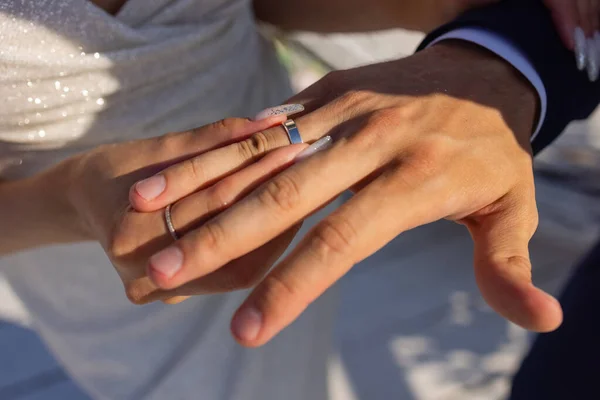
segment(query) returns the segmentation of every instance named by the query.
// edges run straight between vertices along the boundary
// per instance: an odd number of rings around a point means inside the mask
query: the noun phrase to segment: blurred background
[[[485,304],[478,293],[472,271],[472,247],[468,233],[463,227],[447,222],[440,222],[403,234],[375,255],[357,266],[338,285],[342,292],[336,324],[336,352],[331,355],[329,374],[331,400],[413,399],[438,400],[504,399],[508,391],[511,377],[532,340],[532,336],[497,316]],[[537,195],[541,226],[531,244],[535,283],[546,290],[557,295],[576,261],[597,236],[600,216],[600,114],[589,120],[573,124],[562,138],[542,154],[537,161]],[[17,325],[13,321],[26,321],[23,309],[4,281],[0,281],[0,400],[83,400],[88,398],[76,386],[47,351],[35,333],[25,325]],[[294,89],[301,90],[332,69],[341,69],[412,54],[422,35],[399,30],[369,35],[327,35],[305,34],[281,36],[274,33],[281,60],[289,68]]]

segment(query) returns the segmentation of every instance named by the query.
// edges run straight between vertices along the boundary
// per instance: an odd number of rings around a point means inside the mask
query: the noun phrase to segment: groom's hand
[[[537,226],[537,216],[529,139],[536,117],[536,93],[512,67],[494,55],[478,47],[461,42],[444,42],[406,59],[333,73],[292,100],[306,106],[306,114],[295,120],[305,141],[315,140],[327,134],[335,136],[333,148],[286,169],[198,229],[193,230],[172,246],[151,257],[148,274],[155,284],[167,291],[210,275],[228,263],[264,245],[348,189],[356,191],[355,197],[315,227],[289,256],[265,277],[238,311],[232,322],[233,335],[244,345],[253,346],[264,344],[291,322],[315,299],[358,262],[372,254],[402,232],[444,218],[465,224],[471,232],[475,245],[475,275],[484,297],[494,309],[507,318],[529,329],[547,331],[556,328],[562,319],[560,307],[554,299],[532,285],[528,243]],[[262,149],[271,149],[285,141],[285,134],[277,129],[261,135]],[[221,162],[235,170],[248,155],[238,153]],[[178,179],[189,179],[184,174],[172,177],[174,188]]]
[[[68,197],[76,214],[90,237],[100,242],[122,279],[128,298],[135,303],[144,303],[156,300],[177,302],[190,295],[211,293],[250,287],[257,281],[287,247],[298,227],[292,226],[276,239],[236,260],[201,282],[193,282],[171,291],[162,291],[146,277],[146,267],[150,256],[174,242],[165,225],[164,207],[150,212],[141,213],[132,209],[129,203],[130,189],[135,182],[150,177],[172,165],[186,165],[186,176],[195,178],[197,189],[207,188],[200,199],[196,197],[191,203],[180,202],[172,211],[174,219],[183,235],[187,226],[196,226],[216,212],[288,164],[306,145],[284,147],[237,174],[233,173],[230,163],[224,170],[218,160],[206,168],[189,161],[204,153],[210,159],[217,151],[233,141],[239,149],[255,153],[256,137],[268,128],[281,123],[286,116],[280,116],[257,121],[242,119],[228,119],[186,132],[174,133],[156,138],[103,146],[68,160],[56,167],[58,172],[68,171],[69,181]],[[131,192],[148,202],[152,198],[160,198],[163,190],[173,190],[173,186],[154,177],[137,183]],[[281,147],[287,139],[280,138],[278,143]],[[254,161],[251,156],[246,163]]]

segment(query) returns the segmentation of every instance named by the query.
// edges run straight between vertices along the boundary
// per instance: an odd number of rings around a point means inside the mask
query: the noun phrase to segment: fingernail
[[[325,136],[314,143],[300,153],[296,157],[296,161],[300,161],[313,155],[318,152],[323,151],[329,148],[333,145],[333,141],[331,136]]]
[[[575,49],[575,53],[577,68],[582,71],[586,65],[586,39],[584,31],[581,27],[577,27],[574,33]]]
[[[285,115],[290,116],[298,113],[304,111],[304,106],[300,104],[288,104],[266,109],[260,112],[255,116],[254,120],[260,120],[275,116],[281,115]]]
[[[135,189],[138,194],[146,200],[150,201],[156,198],[163,193],[166,187],[166,178],[162,175],[156,175],[150,178],[137,182],[135,185]]]
[[[239,339],[246,341],[253,341],[257,338],[262,326],[262,314],[257,310],[253,308],[247,307],[238,312],[233,319],[231,325],[232,333]]]
[[[598,55],[595,40],[591,38],[587,40],[587,69],[588,77],[591,82],[595,82],[598,78],[599,72],[598,59]]]
[[[157,253],[151,257],[149,262],[151,268],[168,278],[172,278],[181,268],[183,263],[183,253],[178,247],[172,246]]]

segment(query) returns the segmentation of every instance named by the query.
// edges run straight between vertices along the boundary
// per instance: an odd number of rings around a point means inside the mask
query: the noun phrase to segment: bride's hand
[[[577,67],[581,70],[586,69],[590,80],[593,82],[597,80],[599,76],[600,54],[600,0],[544,0],[544,2],[551,12],[556,26],[565,45],[571,50],[575,52]]]
[[[167,229],[162,209],[155,212],[138,213],[129,206],[129,188],[137,181],[151,176],[169,166],[233,142],[237,144],[225,148],[235,153],[248,155],[246,163],[252,162],[253,156],[263,150],[260,134],[251,135],[281,123],[285,116],[277,116],[261,120],[228,119],[190,131],[144,140],[103,146],[64,162],[56,168],[70,171],[71,180],[67,196],[89,235],[100,242],[122,279],[128,298],[137,304],[158,300],[177,302],[186,296],[248,287],[255,283],[256,276],[261,276],[287,247],[299,227],[291,226],[276,239],[234,261],[217,273],[199,283],[194,282],[172,291],[159,290],[146,276],[146,269],[150,255],[174,243]],[[220,183],[203,192],[204,196],[181,200],[173,210],[174,221],[181,226],[181,233],[205,220],[235,198],[240,196],[290,162],[306,145],[284,147],[236,174],[235,170],[244,166],[243,162],[233,167],[221,162],[218,149],[207,154],[212,161],[207,167],[188,162],[181,164],[187,167],[186,174],[201,189],[221,179]],[[158,196],[158,187],[149,180],[137,185],[136,189],[147,197]],[[233,277],[227,270],[239,270]],[[174,186],[168,185],[167,190],[173,190]]]
[[[509,64],[488,52],[468,43],[444,42],[403,60],[332,73],[293,99],[306,106],[306,113],[295,120],[305,141],[314,141],[328,134],[334,136],[334,147],[287,168],[218,215],[151,258],[148,275],[161,289],[170,290],[207,278],[227,264],[269,242],[348,189],[355,190],[356,196],[315,227],[289,256],[266,276],[236,313],[231,326],[236,338],[246,346],[262,345],[294,320],[307,306],[352,267],[406,230],[444,218],[467,225],[475,243],[475,276],[485,298],[496,311],[519,325],[542,332],[557,328],[562,318],[559,304],[532,284],[528,243],[538,224],[529,140],[535,121],[536,93]],[[221,168],[236,171],[255,153],[287,143],[286,135],[279,129],[260,134],[253,151],[221,149],[201,156],[194,161],[202,176],[212,177],[211,160],[221,159]],[[184,210],[206,196],[197,190],[192,168],[183,164],[166,171],[167,189],[154,207],[159,208],[186,196]],[[222,204],[232,200],[226,187],[221,189]],[[140,208],[146,207],[139,197],[131,199]]]

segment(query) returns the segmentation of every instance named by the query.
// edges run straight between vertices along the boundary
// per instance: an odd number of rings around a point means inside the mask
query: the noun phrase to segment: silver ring
[[[164,214],[164,216],[167,228],[170,233],[172,237],[175,241],[179,240],[179,236],[173,224],[171,214],[171,204],[169,204],[169,205],[165,207]]]
[[[291,144],[299,144],[303,143],[303,141],[299,131],[296,124],[293,119],[288,119],[287,121],[282,124],[287,133],[289,139]]]

